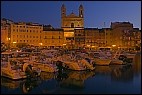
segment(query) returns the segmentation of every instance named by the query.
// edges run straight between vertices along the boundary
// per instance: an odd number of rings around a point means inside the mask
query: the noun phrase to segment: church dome
[[[72,12],[71,14],[66,17],[79,17],[77,16]]]

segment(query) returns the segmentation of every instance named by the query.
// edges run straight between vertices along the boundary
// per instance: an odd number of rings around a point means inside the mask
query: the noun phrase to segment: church
[[[66,8],[64,4],[61,6],[61,27],[64,31],[64,44],[65,42],[67,46],[71,46],[75,44],[74,35],[74,30],[77,29],[84,29],[84,9],[82,5],[79,6],[79,11],[78,9],[79,13],[78,15],[77,15],[73,13],[73,10],[68,16],[66,13]]]

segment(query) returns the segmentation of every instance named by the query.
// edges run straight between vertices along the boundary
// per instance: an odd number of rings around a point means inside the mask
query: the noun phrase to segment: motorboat
[[[13,54],[10,52],[3,52],[1,55],[2,59],[1,57],[2,61],[1,59],[1,76],[7,77],[11,79],[20,79],[27,78],[29,76],[31,77],[32,75],[32,78],[35,73],[37,77],[39,74],[40,76],[40,70],[39,70],[36,68],[30,68],[30,64],[22,62],[22,61],[17,59],[13,59],[12,56]],[[30,73],[27,73],[28,72]]]

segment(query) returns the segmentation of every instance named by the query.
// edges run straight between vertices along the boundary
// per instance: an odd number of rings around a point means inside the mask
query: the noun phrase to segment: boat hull
[[[95,60],[94,60],[96,65],[109,65],[111,61],[110,59],[103,59],[95,58]]]

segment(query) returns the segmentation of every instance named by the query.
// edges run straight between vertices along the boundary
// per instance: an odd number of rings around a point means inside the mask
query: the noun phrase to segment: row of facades
[[[94,48],[101,47],[112,47],[110,46],[115,45],[118,47],[134,47],[140,45],[141,41],[141,33],[139,29],[137,28],[133,28],[133,25],[128,22],[116,22],[111,24],[111,28],[104,28],[100,29],[96,28],[89,28],[77,29],[73,29],[74,33],[70,32],[67,33],[66,31],[65,34],[63,29],[55,29],[50,25],[42,25],[30,23],[24,23],[6,22],[8,21],[3,19],[2,21],[1,28],[1,42],[9,44],[10,42],[11,46],[12,46],[20,44],[25,44],[37,46],[41,46],[60,47],[65,46],[65,45],[70,48],[75,48],[84,47],[86,46]]]
[[[50,25],[41,25],[37,23],[33,23],[19,22],[17,23],[7,19],[1,19],[1,42],[8,44],[12,47],[13,47],[26,44],[27,45],[41,46],[54,47],[76,48],[85,48],[85,47],[97,49],[101,47],[109,47],[111,48],[112,46],[118,48],[134,48],[141,45],[141,30],[138,29],[140,28],[133,28],[133,24],[129,22],[115,22],[111,23],[110,28],[104,28],[100,29],[96,28],[85,28],[84,25],[84,10],[82,5],[79,6],[79,16],[75,15],[72,11],[70,15],[66,15],[66,9],[65,5],[62,5],[61,10],[61,28],[54,28]]]

